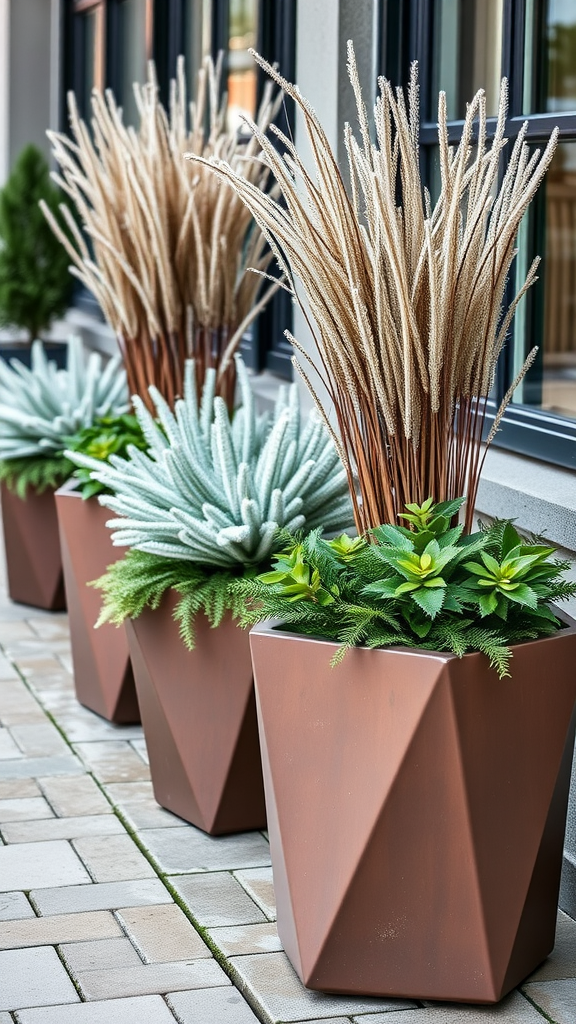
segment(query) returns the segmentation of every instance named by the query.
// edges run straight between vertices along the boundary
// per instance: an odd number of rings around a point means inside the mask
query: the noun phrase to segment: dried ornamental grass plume
[[[31,369],[15,359],[10,367],[0,359],[0,460],[8,462],[38,456],[49,456],[62,451],[67,439],[79,430],[92,424],[97,417],[123,415],[129,409],[126,376],[119,356],[111,359],[103,371],[101,355],[92,352],[86,361],[81,339],[76,337],[69,340],[67,370],[60,370],[47,358],[42,342],[36,341],[32,344]]]
[[[63,209],[73,240],[66,237],[46,207],[44,213],[72,260],[71,272],[95,295],[116,334],[125,360],[131,393],[140,395],[151,409],[148,386],[153,383],[172,406],[177,395],[182,395],[184,359],[194,355],[200,387],[207,367],[219,368],[218,391],[232,408],[234,389],[234,362],[231,357],[244,332],[278,285],[272,283],[258,299],[262,277],[246,271],[252,266],[264,275],[272,257],[247,208],[231,190],[223,188],[208,168],[188,165],[181,157],[184,151],[224,161],[258,191],[268,188],[270,171],[254,158],[260,147],[255,137],[242,138],[226,128],[226,98],[219,103],[221,66],[207,58],[199,74],[197,96],[188,109],[183,59],[178,62],[177,79],[171,83],[170,113],[161,106],[153,64],[146,86],[134,85],[141,126],[136,130],[123,124],[122,113],[111,92],[92,92],[92,132],[79,117],[74,94],[68,94],[73,141],[66,135],[48,132],[61,172],[53,177],[76,205],[91,244],[90,249],[68,212]],[[258,130],[264,134],[277,108],[269,83],[258,114]]]
[[[441,192],[434,209],[421,181],[419,165],[419,106],[417,66],[413,64],[407,96],[381,78],[374,113],[376,142],[371,141],[367,112],[362,99],[352,43],[348,44],[348,71],[357,102],[360,142],[347,124],[344,131],[352,188],[349,196],[327,137],[308,101],[259,56],[254,57],[300,109],[312,151],[315,175],[310,174],[291,141],[271,126],[286,150],[282,157],[255,123],[249,125],[280,187],[283,203],[263,194],[220,157],[210,159],[216,173],[241,197],[265,234],[296,300],[308,316],[293,284],[298,277],[312,316],[316,356],[311,359],[292,338],[299,357],[293,360],[319,405],[305,363],[312,365],[325,385],[337,419],[337,444],[346,469],[359,532],[396,519],[405,504],[467,496],[466,525],[469,531],[482,461],[481,439],[486,405],[498,358],[519,300],[536,278],[536,259],[511,303],[506,305],[506,287],[514,257],[517,229],[550,163],[558,137],[555,130],[543,153],[528,151],[525,126],[520,130],[501,181],[499,171],[507,110],[507,83],[503,80],[494,138],[487,144],[486,99],[481,90],[468,106],[459,145],[449,146],[445,95],[440,93],[438,119]],[[523,367],[524,374],[535,354],[531,354]],[[327,422],[331,408],[321,409]],[[196,166],[203,159],[189,154]]]
[[[246,369],[240,358],[236,357],[242,404],[231,419],[222,397],[215,397],[216,370],[207,369],[201,404],[198,403],[194,361],[186,363],[184,398],[177,400],[173,413],[155,387],[150,388],[157,422],[138,397],[134,399],[135,412],[149,444],[147,454],[129,446],[129,459],[112,456],[106,465],[73,451],[65,453],[76,465],[92,470],[92,478],[114,493],[100,496],[99,501],[123,518],[109,521],[114,544],[156,555],[224,569],[263,563],[273,552],[279,527],[293,531],[322,525],[326,530],[341,530],[353,520],[346,477],[323,423],[315,412],[302,424],[296,385],[282,388],[272,419],[267,414],[257,415]]]

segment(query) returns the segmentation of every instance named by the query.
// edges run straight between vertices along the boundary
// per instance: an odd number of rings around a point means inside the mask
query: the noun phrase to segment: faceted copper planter
[[[329,992],[476,1002],[497,1002],[544,960],[553,947],[575,719],[576,683],[576,622],[552,637],[515,646],[510,678],[499,680],[483,655],[473,653],[460,660],[450,655],[398,648],[381,650],[355,649],[334,670],[329,663],[335,644],[279,631],[266,623],[252,631],[251,638],[279,933],[287,953],[305,985]]]
[[[69,615],[76,695],[80,703],[112,722],[119,724],[140,722],[140,718],[125,629],[106,624],[95,631],[94,625],[97,620],[101,605],[101,594],[87,584],[104,574],[107,566],[122,556],[123,550],[113,547],[106,524],[111,512],[99,505],[96,497],[85,501],[78,492],[66,485],[55,494],[60,530],[62,556]]]
[[[197,639],[194,651],[186,650],[173,615],[178,596],[171,591],[166,594],[157,610],[146,609],[138,618],[126,623],[155,796],[158,803],[210,834],[217,835],[266,827],[266,819],[252,671],[248,635],[228,618],[216,629],[211,629],[204,616],[198,616],[196,627]]]
[[[32,488],[28,488],[26,500],[20,498],[2,482],[1,489],[1,498],[5,545],[9,596],[13,601],[52,611],[62,610],[66,608],[57,517],[53,489],[49,488],[38,495]]]

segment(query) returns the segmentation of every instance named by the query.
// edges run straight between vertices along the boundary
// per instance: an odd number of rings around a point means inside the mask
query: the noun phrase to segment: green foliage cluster
[[[350,647],[362,644],[372,648],[399,645],[451,652],[460,657],[471,650],[485,653],[501,678],[509,674],[510,644],[551,634],[562,626],[549,604],[576,594],[576,586],[563,577],[569,563],[551,559],[555,549],[536,543],[525,543],[510,522],[499,522],[466,536],[461,525],[452,524],[464,499],[434,505],[430,498],[422,506],[408,505],[403,518],[408,526],[380,525],[369,538],[351,538],[344,534],[332,541],[323,540],[318,529],[301,538],[284,533],[285,549],[275,556],[272,571],[235,583],[235,591],[247,601],[242,620],[244,625],[275,617],[295,631],[337,641],[341,644],[333,659],[336,664]]]
[[[244,578],[248,578],[252,571],[239,565],[235,571],[202,566],[185,559],[171,559],[131,548],[122,559],[108,567],[106,574],[92,584],[103,592],[103,605],[97,626],[109,621],[119,626],[127,617],[137,618],[146,607],[157,609],[166,591],[172,590],[181,595],[175,607],[174,617],[180,624],[180,636],[190,651],[195,647],[195,616],[203,611],[212,627],[218,627],[228,611],[237,619],[243,615],[245,599],[235,590],[235,583]]]
[[[73,280],[68,270],[69,258],[64,248],[54,235],[38,205],[40,200],[44,200],[55,217],[59,218],[59,207],[63,199],[62,193],[51,183],[47,161],[37,147],[30,145],[23,149],[6,184],[0,193],[0,325],[21,327],[26,330],[31,341],[47,329],[54,318],[63,314],[70,302]]]
[[[136,415],[128,413],[116,416],[106,416],[97,418],[92,426],[86,427],[67,440],[65,447],[71,452],[81,454],[107,464],[112,454],[127,459],[129,445],[139,450],[145,450],[148,446]],[[109,489],[101,482],[93,478],[89,469],[79,466],[72,475],[80,482],[79,490],[84,500],[101,493],[110,493]],[[68,466],[73,469],[69,461]]]
[[[62,454],[53,453],[45,456],[32,456],[13,459],[6,461],[0,460],[0,480],[6,483],[9,489],[17,494],[24,501],[29,488],[40,494],[49,488],[56,488],[62,485],[70,476],[74,468],[71,462]]]

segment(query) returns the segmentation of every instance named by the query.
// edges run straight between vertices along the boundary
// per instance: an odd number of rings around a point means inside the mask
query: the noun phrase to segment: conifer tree
[[[50,181],[48,165],[40,150],[34,145],[28,145],[22,151],[4,188],[0,193],[0,325],[26,329],[30,342],[48,329],[53,319],[64,313],[70,301],[73,280],[68,270],[69,258],[60,242],[55,238],[39,207],[39,201],[43,198],[56,217],[63,195]]]

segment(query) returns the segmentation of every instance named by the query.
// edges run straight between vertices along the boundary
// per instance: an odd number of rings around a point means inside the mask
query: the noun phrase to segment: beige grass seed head
[[[360,142],[346,124],[345,139],[351,185],[349,195],[324,130],[307,100],[258,54],[254,58],[300,109],[313,156],[313,174],[291,144],[282,158],[257,124],[249,125],[282,192],[282,204],[247,180],[226,159],[196,155],[191,158],[201,167],[207,161],[220,179],[227,181],[253,214],[285,274],[295,300],[304,309],[294,283],[298,277],[312,317],[316,356],[306,358],[320,375],[335,411],[341,453],[348,474],[358,530],[364,531],[386,521],[394,522],[406,502],[439,501],[467,495],[466,524],[470,530],[483,455],[482,438],[486,400],[493,382],[497,360],[518,302],[535,278],[536,262],[506,309],[506,296],[518,227],[550,163],[558,137],[555,130],[543,153],[530,154],[521,131],[500,186],[498,177],[507,110],[507,82],[502,82],[497,127],[490,145],[486,140],[486,98],[480,90],[468,106],[459,145],[449,145],[444,93],[439,96],[438,128],[441,192],[433,210],[421,180],[419,161],[419,106],[417,65],[413,65],[406,96],[382,78],[374,110],[375,142],[372,138],[360,89],[353,46],[348,43],[348,71],[357,102]],[[301,347],[293,361],[310,387],[309,374],[300,361]],[[515,385],[530,366],[531,353]]]

